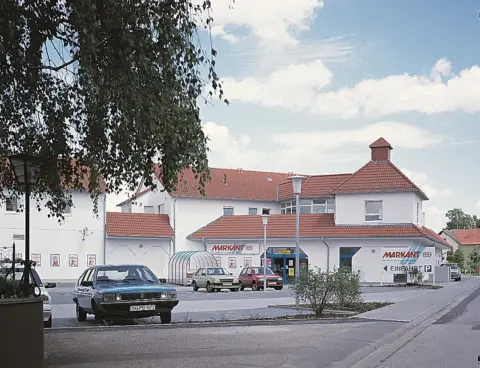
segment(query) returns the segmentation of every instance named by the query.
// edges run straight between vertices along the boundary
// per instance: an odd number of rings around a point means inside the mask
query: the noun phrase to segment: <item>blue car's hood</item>
[[[160,284],[151,284],[133,283],[129,284],[123,283],[113,283],[111,284],[96,284],[95,288],[106,292],[117,293],[128,293],[147,292],[145,293],[152,292],[169,292],[176,291],[174,287],[164,286]]]

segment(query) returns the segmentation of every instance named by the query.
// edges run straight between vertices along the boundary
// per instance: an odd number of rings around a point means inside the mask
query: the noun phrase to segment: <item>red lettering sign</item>
[[[416,252],[411,251],[405,252],[387,252],[389,251],[385,252],[382,258],[419,258],[421,253],[421,252],[416,251]]]

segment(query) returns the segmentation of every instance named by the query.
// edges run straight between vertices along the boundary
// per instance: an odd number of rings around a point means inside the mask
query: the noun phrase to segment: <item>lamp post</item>
[[[267,255],[266,257],[267,251],[267,234],[267,229],[268,219],[269,215],[264,214],[263,216],[262,214],[262,221],[264,229],[264,260],[263,258],[264,268],[263,291],[265,292],[267,288],[267,279],[266,275],[267,263]]]
[[[23,283],[21,287],[23,297],[29,297],[30,261],[30,186],[36,184],[38,177],[39,157],[23,154],[13,155],[9,157],[10,165],[15,176],[17,183],[25,186],[25,259],[23,279]]]
[[[302,182],[305,177],[303,176],[296,175],[289,178],[292,182],[293,186],[293,191],[295,195],[296,201],[296,237],[295,260],[295,284],[298,284],[299,278],[300,259],[299,238],[300,209],[299,206],[299,198],[301,191]],[[296,307],[299,308],[299,297],[296,293]]]

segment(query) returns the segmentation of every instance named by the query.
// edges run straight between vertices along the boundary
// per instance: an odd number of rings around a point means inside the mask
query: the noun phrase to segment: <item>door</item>
[[[80,284],[78,287],[78,292],[77,297],[78,303],[81,308],[87,309],[91,309],[91,305],[92,287],[90,286],[84,286],[84,282],[87,281],[92,281],[93,279],[93,269],[89,269],[85,274],[83,278],[83,279],[80,280]]]
[[[295,258],[291,257],[285,257],[285,276],[284,280],[286,280],[285,283],[289,284],[293,284],[295,280]]]
[[[340,252],[339,263],[339,268],[345,267],[351,271],[352,271],[352,264],[353,256],[357,253],[359,249],[362,249],[359,247],[340,247],[339,254]]]
[[[240,274],[239,279],[239,280],[245,288],[246,287],[250,287],[252,282],[251,271],[251,269],[249,268],[244,268]]]
[[[205,282],[205,276],[206,269],[202,268],[198,270],[195,276],[195,281],[197,285],[197,287],[202,288],[206,287]]]

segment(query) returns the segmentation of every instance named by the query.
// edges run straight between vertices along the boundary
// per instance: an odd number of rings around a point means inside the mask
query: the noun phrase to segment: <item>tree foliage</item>
[[[445,216],[447,217],[448,221],[445,227],[450,230],[459,229],[465,229],[480,228],[480,219],[475,215],[471,215],[466,213],[461,209],[455,208],[448,211]]]
[[[209,29],[212,19],[209,15],[210,0],[138,0],[124,1],[104,0],[84,1],[62,0],[5,0],[0,7],[0,159],[0,201],[6,188],[17,197],[24,189],[15,183],[5,156],[16,153],[40,156],[39,181],[32,194],[38,200],[48,198],[47,205],[51,213],[60,217],[66,205],[72,205],[71,196],[63,189],[88,189],[97,208],[101,178],[106,179],[106,191],[117,193],[125,186],[133,191],[140,178],[145,177],[147,186],[154,187],[151,175],[153,165],[160,160],[163,185],[167,191],[175,188],[178,173],[185,168],[192,168],[201,189],[208,178],[207,139],[202,130],[197,103],[208,86],[211,97],[215,93],[224,98],[215,67],[216,51],[210,46],[207,53],[200,43],[198,31],[202,28]]]

